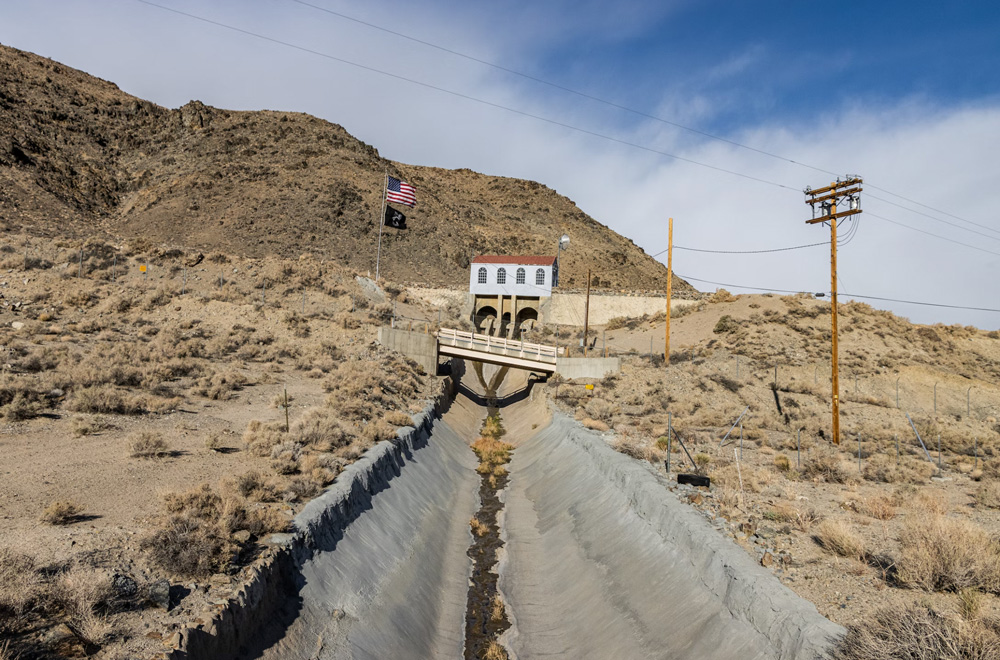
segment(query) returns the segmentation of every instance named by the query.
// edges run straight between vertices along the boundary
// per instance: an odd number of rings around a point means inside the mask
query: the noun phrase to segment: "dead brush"
[[[925,516],[910,518],[899,536],[900,554],[897,564],[898,572],[897,577],[900,583],[932,591],[959,591],[967,587],[995,594],[1000,593],[1000,544],[981,528],[968,520],[950,519],[940,515]]]
[[[338,417],[328,408],[310,408],[303,417],[292,426],[292,436],[303,445],[324,452],[349,445],[354,437],[354,433],[345,428]]]
[[[812,458],[806,461],[801,470],[801,475],[805,478],[817,481],[823,481],[827,483],[850,483],[853,479],[851,473],[842,463],[839,457],[831,452],[816,452]]]
[[[983,508],[1000,509],[1000,483],[994,482],[988,482],[986,483],[981,483],[973,494],[973,499],[976,506]]]
[[[858,513],[881,521],[886,521],[890,520],[896,516],[896,503],[894,497],[883,495],[872,495],[872,496],[848,503],[849,508]]]
[[[897,604],[877,610],[872,616],[848,627],[848,632],[834,647],[832,654],[833,660],[891,660],[896,658],[931,659],[956,659],[984,660],[1000,657],[1000,621],[993,619],[958,620],[942,615],[925,606]]]
[[[882,483],[927,483],[935,471],[935,467],[929,462],[908,457],[903,457],[897,466],[895,461],[886,456],[876,455],[868,459],[864,464],[862,474],[866,480]]]
[[[105,384],[77,389],[72,392],[66,404],[67,409],[75,412],[109,414],[135,415],[146,413],[150,407],[149,399],[144,396],[131,394],[114,386]]]
[[[495,640],[491,640],[485,651],[484,660],[507,660],[508,656],[504,648]]]
[[[868,555],[863,540],[846,524],[839,519],[824,519],[818,526],[813,537],[816,542],[826,550],[843,557],[861,561]]]
[[[52,525],[67,525],[77,521],[83,510],[79,505],[70,501],[60,500],[50,503],[43,511],[40,518],[41,522]]]
[[[242,373],[232,370],[222,372],[216,372],[198,379],[195,385],[192,389],[192,393],[212,400],[228,400],[234,391],[238,391],[250,383],[248,378]]]
[[[250,453],[255,456],[262,457],[270,456],[273,448],[285,441],[286,437],[283,431],[283,424],[274,422],[268,423],[253,419],[248,425],[242,437]]]
[[[48,585],[38,574],[35,559],[29,555],[6,548],[0,547],[0,631],[4,630],[5,622],[20,617],[48,599]]]
[[[142,431],[133,435],[129,442],[129,456],[133,458],[160,458],[170,454],[169,448],[162,434],[156,432]]]
[[[484,537],[489,531],[489,526],[478,518],[475,516],[470,519],[470,528],[475,537]]]
[[[291,440],[287,440],[273,447],[271,453],[271,464],[273,469],[279,474],[287,475],[294,474],[299,472],[299,463],[302,453],[301,445]]]

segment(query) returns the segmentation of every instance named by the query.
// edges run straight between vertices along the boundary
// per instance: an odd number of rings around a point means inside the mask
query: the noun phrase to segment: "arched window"
[[[536,270],[535,277],[535,281],[536,285],[545,285],[545,273],[544,269],[540,268]]]
[[[506,270],[502,267],[497,270],[497,284],[506,284]]]
[[[526,283],[526,273],[524,268],[518,268],[516,272],[516,284],[520,284],[522,285]]]
[[[487,269],[484,267],[480,267],[478,270],[478,284],[483,285],[487,283]]]

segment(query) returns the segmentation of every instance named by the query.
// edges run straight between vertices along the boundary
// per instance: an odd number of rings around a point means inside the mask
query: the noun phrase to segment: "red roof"
[[[553,266],[557,257],[549,256],[534,256],[512,255],[503,256],[497,255],[481,255],[473,258],[472,263],[487,264],[508,264],[538,266]]]

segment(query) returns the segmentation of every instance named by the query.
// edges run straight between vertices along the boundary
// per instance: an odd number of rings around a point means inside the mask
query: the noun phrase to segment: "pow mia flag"
[[[403,213],[386,205],[384,220],[384,224],[398,229],[407,229],[405,222],[407,217]]]

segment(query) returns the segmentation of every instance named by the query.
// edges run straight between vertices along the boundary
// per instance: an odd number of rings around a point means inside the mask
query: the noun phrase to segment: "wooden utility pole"
[[[589,299],[591,283],[591,270],[588,269],[586,296],[585,305],[584,328],[584,336],[583,340],[584,346],[584,356],[587,357],[588,347],[589,312]]]
[[[672,284],[672,244],[673,220],[671,216],[668,221],[668,261],[667,265],[668,271],[668,275],[666,293],[666,305],[665,316],[666,320],[665,339],[665,349],[664,354],[665,366],[669,366],[670,360],[670,332],[671,310]]]
[[[831,229],[831,303],[832,325],[832,387],[832,443],[840,445],[839,417],[838,327],[837,320],[837,220],[861,213],[860,205],[861,177],[849,177],[844,181],[838,181],[820,189],[812,190],[808,188],[804,191],[807,196],[806,203],[812,205],[814,218],[805,222],[812,224],[829,222]],[[837,205],[840,200],[849,201],[849,210],[838,212]],[[820,214],[816,215],[816,204],[820,205]]]

